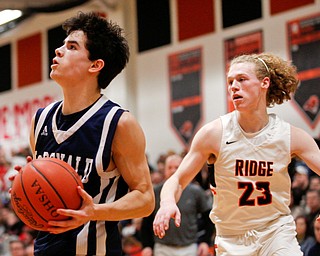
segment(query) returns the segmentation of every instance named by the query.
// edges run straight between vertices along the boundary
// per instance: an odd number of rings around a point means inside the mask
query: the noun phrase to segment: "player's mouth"
[[[53,68],[57,67],[59,63],[58,62],[58,61],[54,58],[52,62],[51,68],[53,69]]]
[[[234,102],[235,101],[242,99],[242,97],[240,95],[236,94],[234,94],[232,98]]]

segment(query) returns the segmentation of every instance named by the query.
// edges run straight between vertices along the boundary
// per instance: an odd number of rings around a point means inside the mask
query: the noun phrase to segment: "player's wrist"
[[[176,204],[176,203],[175,199],[162,199],[160,202],[160,206],[171,204]]]

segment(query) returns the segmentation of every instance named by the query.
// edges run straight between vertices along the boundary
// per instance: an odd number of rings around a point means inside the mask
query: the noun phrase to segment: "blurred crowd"
[[[11,207],[9,190],[11,186],[11,181],[9,181],[9,177],[15,173],[14,166],[19,165],[21,166],[26,164],[26,156],[31,155],[31,154],[28,148],[24,148],[16,152],[7,152],[4,147],[0,146],[0,256],[29,256],[33,255],[33,241],[37,233],[37,232],[24,224],[15,214]]]
[[[296,223],[297,238],[305,256],[310,256],[319,255],[320,241],[320,225],[315,220],[320,213],[320,177],[313,172],[299,159],[293,158],[288,168],[292,183],[291,200],[290,205],[291,211]],[[10,202],[10,194],[8,191],[12,184],[7,178],[15,172],[14,165],[24,165],[26,162],[26,156],[31,155],[28,149],[23,149],[18,152],[6,152],[4,148],[0,146],[0,256],[26,256],[33,255],[33,242],[36,236],[37,232],[31,229],[18,219],[11,207]],[[152,251],[146,250],[151,245],[146,243],[146,239],[150,242],[150,236],[146,238],[144,234],[144,218],[121,221],[119,226],[123,239],[123,253],[127,256],[152,256]],[[165,181],[165,162],[168,156],[175,154],[179,154],[183,157],[186,152],[178,152],[169,151],[159,156],[155,166],[149,165],[151,174],[152,181],[155,187],[161,184]],[[214,242],[215,232],[214,225],[208,225],[203,215],[199,214],[197,222],[199,224],[198,228],[197,237],[200,242],[205,232],[211,236],[205,240],[209,247],[208,256],[214,256]],[[212,203],[213,198],[210,190],[211,176],[207,166],[205,165],[195,178],[193,183],[200,187],[206,194],[206,199]],[[208,233],[208,226],[211,230]]]

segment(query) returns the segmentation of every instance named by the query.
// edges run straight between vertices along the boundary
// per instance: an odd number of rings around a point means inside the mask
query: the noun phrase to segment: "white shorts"
[[[197,245],[196,243],[188,245],[189,246],[171,246],[158,243],[155,243],[154,248],[153,255],[156,256],[196,256],[197,254]]]
[[[290,223],[284,224],[279,227],[275,226],[262,230],[254,230],[248,231],[243,235],[233,235],[223,236],[217,235],[215,239],[216,256],[294,256],[304,256],[300,249],[300,247],[296,238],[295,223]]]

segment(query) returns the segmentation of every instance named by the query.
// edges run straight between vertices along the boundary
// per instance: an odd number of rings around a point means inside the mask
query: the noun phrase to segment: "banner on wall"
[[[320,12],[318,14],[290,21],[287,24],[288,42],[289,46],[288,49],[293,63],[297,66],[299,78],[301,82],[293,98],[293,104],[298,110],[298,112],[312,129],[316,127],[320,120],[320,44]]]
[[[184,146],[188,147],[202,119],[202,106],[203,102],[202,91],[202,49],[200,48],[190,50],[169,55],[169,70],[170,92],[170,101],[171,125]]]
[[[226,73],[228,70],[230,61],[235,57],[239,55],[244,54],[259,53],[263,51],[263,43],[262,45],[263,40],[262,35],[263,37],[262,31],[255,31],[257,32],[253,32],[246,34],[242,35],[231,38],[224,41],[225,55],[225,67]],[[230,112],[234,110],[234,107],[229,95],[227,87],[226,86],[227,102],[227,112]]]
[[[0,106],[0,145],[13,150],[24,148],[29,145],[30,126],[32,118],[38,108],[44,107],[54,101],[54,97],[47,95],[39,96],[32,99],[29,99],[13,102],[9,104],[4,104]]]

